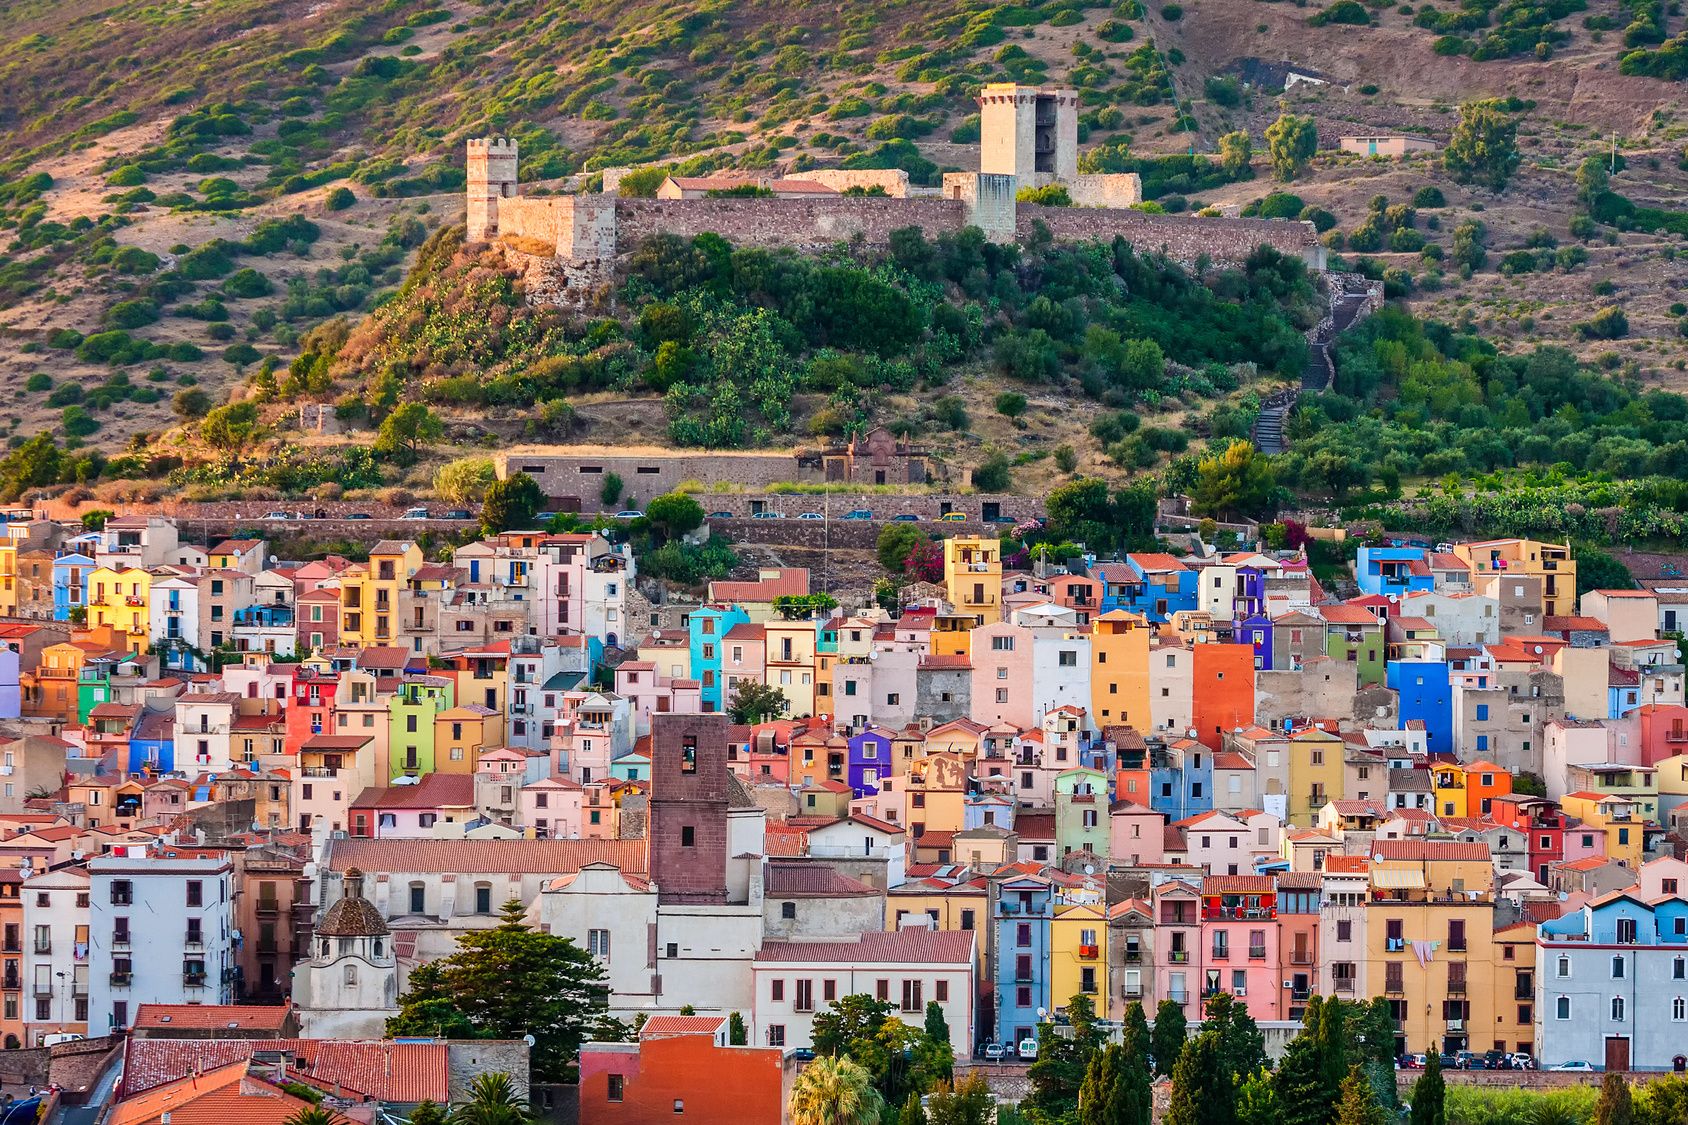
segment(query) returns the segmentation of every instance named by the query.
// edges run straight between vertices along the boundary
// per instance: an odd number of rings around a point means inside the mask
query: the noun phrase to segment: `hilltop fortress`
[[[1078,173],[1077,95],[1074,91],[995,83],[984,87],[978,99],[981,119],[980,171],[944,174],[941,189],[911,187],[903,171],[821,169],[789,172],[781,179],[738,176],[667,180],[654,198],[624,198],[615,193],[620,175],[606,171],[602,193],[533,197],[517,193],[517,142],[503,139],[470,139],[467,156],[467,236],[470,243],[495,242],[522,258],[540,299],[570,300],[569,291],[597,284],[617,258],[651,235],[666,233],[686,237],[713,232],[738,245],[811,249],[859,239],[883,247],[894,230],[913,226],[932,236],[976,225],[990,240],[1027,241],[1040,223],[1057,240],[1124,238],[1145,252],[1162,252],[1180,262],[1240,262],[1263,243],[1324,269],[1324,251],[1310,222],[1152,214],[1131,209],[1142,197],[1137,174],[1090,175]],[[1019,189],[1064,186],[1074,206],[1049,206],[1016,201]],[[747,186],[767,189],[754,195],[720,195],[721,190]]]

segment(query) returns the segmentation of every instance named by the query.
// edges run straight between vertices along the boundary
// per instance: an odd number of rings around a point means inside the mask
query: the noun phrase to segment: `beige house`
[[[1396,159],[1419,153],[1429,153],[1437,151],[1439,145],[1427,138],[1400,135],[1378,134],[1361,134],[1340,137],[1338,146],[1341,151],[1364,156]]]

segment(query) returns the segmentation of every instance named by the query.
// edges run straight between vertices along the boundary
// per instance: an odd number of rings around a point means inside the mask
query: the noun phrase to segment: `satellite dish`
[[[1380,863],[1384,861],[1384,857],[1380,854],[1375,854],[1372,858],[1374,863]]]
[[[1084,873],[1087,875],[1093,875],[1095,870],[1094,865],[1087,863],[1084,867]]]
[[[523,1035],[523,1042],[527,1047],[531,1048],[535,1045],[536,1041],[534,1036],[530,1034]]]
[[[1047,1015],[1047,1009],[1041,1006],[1037,1008],[1037,1013],[1040,1020],[1043,1020]]]

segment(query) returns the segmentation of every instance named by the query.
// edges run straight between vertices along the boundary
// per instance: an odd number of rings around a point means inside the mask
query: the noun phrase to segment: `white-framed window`
[[[610,931],[606,929],[589,929],[588,936],[589,952],[605,961],[609,960],[610,954]]]
[[[1557,966],[1556,975],[1560,978],[1569,978],[1571,975],[1571,965],[1570,958],[1565,955],[1560,955],[1557,960]]]
[[[1624,998],[1615,996],[1611,998],[1610,1010],[1611,1012],[1611,1019],[1615,1022],[1623,1022],[1626,1017],[1626,1003]]]
[[[1571,1019],[1571,999],[1567,996],[1561,995],[1556,998],[1555,1017],[1558,1020],[1565,1021]]]
[[[1688,1000],[1681,996],[1676,996],[1672,1002],[1672,1020],[1678,1022],[1688,1022]]]

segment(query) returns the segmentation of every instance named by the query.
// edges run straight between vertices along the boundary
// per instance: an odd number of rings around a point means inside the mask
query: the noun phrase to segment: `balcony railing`
[[[1386,938],[1386,952],[1397,953],[1405,951],[1405,942],[1404,938]]]
[[[111,946],[113,950],[128,950],[131,946],[131,936],[129,932],[125,931],[123,932],[114,932],[111,942]]]
[[[1450,980],[1447,985],[1447,993],[1451,996],[1462,996],[1466,994],[1466,980]]]
[[[50,997],[54,991],[52,982],[45,982],[37,980],[34,986],[33,994],[38,997],[46,996]]]
[[[1386,996],[1401,996],[1404,992],[1404,983],[1399,980],[1386,980],[1384,988],[1384,992]]]
[[[1142,954],[1140,950],[1127,949],[1124,953],[1123,958],[1125,963],[1130,964],[1137,964],[1142,962]]]
[[[1344,977],[1342,978],[1335,978],[1332,983],[1334,992],[1352,994],[1355,989],[1355,982],[1353,977]]]
[[[1169,954],[1169,961],[1173,963],[1187,963],[1189,960],[1189,950],[1172,950]]]
[[[1092,944],[1083,944],[1079,946],[1078,954],[1080,958],[1089,960],[1098,958],[1099,953],[1099,949],[1098,945]]]
[[[51,941],[38,941],[34,945],[33,950],[36,955],[50,955],[52,951]]]
[[[1266,946],[1250,946],[1248,955],[1250,959],[1264,959],[1266,956]]]
[[[21,989],[21,978],[16,974],[6,974],[0,984],[6,991],[15,991]]]
[[[183,942],[183,947],[191,949],[203,948],[204,942],[202,931],[188,931]]]
[[[1310,952],[1304,949],[1297,949],[1291,952],[1290,963],[1300,965],[1307,965],[1312,963]]]
[[[206,983],[206,974],[203,972],[183,972],[183,982],[185,987],[203,987]]]
[[[1189,998],[1188,990],[1174,989],[1166,992],[1166,998],[1180,1005],[1186,1004]]]
[[[278,913],[280,909],[279,901],[275,899],[259,899],[256,906],[257,912],[261,915]]]
[[[1212,948],[1210,958],[1212,960],[1229,960],[1229,949],[1227,945],[1223,947],[1216,947]]]
[[[123,972],[115,971],[110,974],[110,984],[115,987],[128,987],[132,982],[132,973],[128,972]]]
[[[318,779],[335,779],[339,771],[328,767],[318,766],[304,766],[301,771],[304,777]]]

